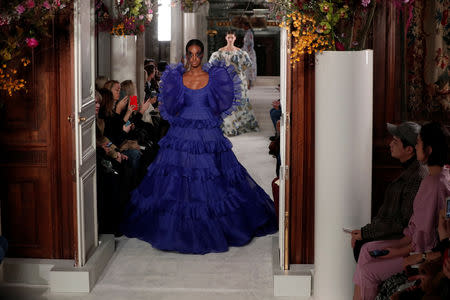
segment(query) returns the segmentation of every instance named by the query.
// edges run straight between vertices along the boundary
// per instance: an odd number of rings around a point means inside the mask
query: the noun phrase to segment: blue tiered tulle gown
[[[277,232],[277,221],[273,201],[255,182],[236,158],[232,150],[232,143],[223,136],[220,126],[222,122],[222,115],[232,110],[239,93],[239,79],[234,72],[233,67],[227,67],[221,62],[206,64],[203,68],[209,75],[209,82],[205,87],[195,90],[183,86],[182,76],[185,70],[181,64],[169,66],[162,77],[162,90],[159,98],[161,115],[169,121],[171,126],[166,136],[159,142],[160,148],[158,155],[148,169],[148,173],[138,188],[134,190],[122,227],[123,233],[129,237],[135,237],[148,242],[157,249],[199,254],[227,251],[229,246],[241,246],[249,243],[254,236],[260,236]]]

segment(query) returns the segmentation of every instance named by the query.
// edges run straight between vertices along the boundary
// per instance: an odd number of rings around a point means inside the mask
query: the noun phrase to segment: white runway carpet
[[[117,239],[117,249],[103,274],[90,294],[53,294],[46,287],[22,288],[13,292],[13,288],[0,289],[0,291],[14,293],[14,299],[91,300],[146,300],[150,299],[163,300],[198,300],[225,299],[229,300],[284,299],[273,297],[272,252],[272,235],[254,239],[248,246],[230,249],[227,253],[199,255],[187,255],[160,251],[152,248],[149,244],[135,239],[121,238]],[[280,98],[275,86],[255,86],[249,93],[261,131],[230,138],[234,146],[234,150],[238,158],[254,179],[272,197],[271,182],[275,176],[275,159],[268,154],[269,137],[275,133],[269,114],[272,101]]]

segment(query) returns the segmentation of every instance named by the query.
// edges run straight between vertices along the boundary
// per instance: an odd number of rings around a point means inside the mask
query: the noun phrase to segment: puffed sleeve
[[[213,52],[209,60],[209,63],[212,63],[217,60],[222,60],[220,59],[220,55],[219,51],[215,51],[217,52]]]
[[[185,71],[183,65],[180,63],[167,66],[161,78],[160,93],[158,98],[159,102],[159,108],[161,116],[165,119],[170,121],[170,119],[177,115],[184,103],[183,89],[182,78],[184,71]]]
[[[210,87],[208,97],[209,104],[213,112],[224,117],[229,114],[240,104],[241,96],[241,81],[234,69],[232,65],[226,67],[226,62],[215,60],[205,65],[204,70],[209,73]]]
[[[243,51],[243,62],[242,62],[244,67],[243,68],[244,70],[251,67],[252,65],[253,64],[249,55],[246,51]]]

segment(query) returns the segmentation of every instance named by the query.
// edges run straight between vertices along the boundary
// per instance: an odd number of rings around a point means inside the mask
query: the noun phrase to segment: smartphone
[[[138,106],[137,97],[138,96],[134,95],[130,97],[130,106],[134,106],[133,110],[135,111],[138,110]]]
[[[126,95],[127,96],[126,92],[124,91],[126,90],[120,90],[119,97],[119,101],[123,99]]]
[[[131,123],[129,119],[125,124],[126,127],[131,125]]]
[[[344,232],[349,233],[351,234],[353,230],[348,228],[345,228],[344,226],[343,230]]]
[[[446,198],[446,215],[445,213],[446,219],[450,219],[450,196]]]
[[[112,143],[113,142],[108,142],[106,145],[106,147],[111,147]]]
[[[369,252],[369,254],[373,257],[378,257],[387,255],[389,252],[389,250],[384,249],[382,250],[374,250]]]
[[[150,94],[150,98],[153,98],[157,96],[159,94],[154,90],[152,90]]]

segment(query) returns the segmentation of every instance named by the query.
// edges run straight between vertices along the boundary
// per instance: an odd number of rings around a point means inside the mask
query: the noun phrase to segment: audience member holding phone
[[[420,125],[413,122],[405,122],[397,126],[392,124],[387,123],[387,130],[393,137],[389,145],[391,156],[400,161],[403,168],[402,173],[393,181],[388,186],[385,191],[383,203],[377,214],[370,223],[357,230],[353,230],[351,244],[353,249],[355,260],[358,261],[360,250],[363,244],[367,242],[377,240],[401,238],[403,229],[407,226],[413,210],[413,201],[422,180],[428,173],[427,168],[419,163],[416,156],[415,146],[417,141],[417,136],[420,130]]]
[[[417,139],[416,151],[418,160],[426,164],[429,172],[428,176],[423,179],[414,201],[412,214],[407,227],[403,230],[404,237],[400,239],[370,242],[363,245],[354,276],[355,289],[354,294],[354,300],[363,299],[375,299],[378,292],[379,284],[393,275],[402,271],[407,264],[419,257],[421,261],[427,259],[428,253],[438,242],[437,232],[440,212],[444,207],[444,201],[450,194],[450,167],[444,166],[447,162],[447,140],[448,132],[440,123],[432,122],[422,126]],[[390,250],[387,255],[374,258],[369,253],[374,250]],[[409,258],[409,252],[418,252],[417,257]]]
[[[118,226],[122,209],[121,204],[126,203],[129,198],[129,192],[132,187],[128,174],[130,169],[127,162],[128,158],[125,154],[120,152],[120,150],[105,134],[105,129],[109,126],[102,117],[113,115],[112,108],[114,103],[112,93],[107,89],[100,89],[105,96],[103,98],[101,92],[96,91],[95,97],[96,105],[96,134],[97,178],[97,203],[98,225],[99,233],[111,233],[119,235]]]
[[[450,244],[449,240],[450,234],[450,218],[447,218],[447,212],[449,212],[450,208],[445,208],[440,211],[438,228],[439,238],[439,243],[431,252],[427,253],[424,260],[411,255],[404,260],[406,267],[404,273],[394,275],[381,284],[380,292],[377,296],[376,300],[405,299],[411,300],[420,299],[424,296],[428,299],[450,299],[450,260],[448,255],[450,250]],[[450,197],[447,197],[446,203],[450,202]]]

